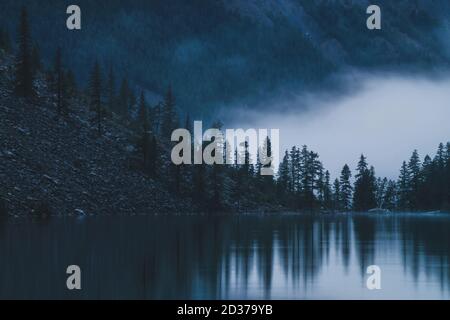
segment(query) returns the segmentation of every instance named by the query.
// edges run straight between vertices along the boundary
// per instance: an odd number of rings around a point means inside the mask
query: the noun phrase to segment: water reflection
[[[335,299],[351,298],[446,299],[450,298],[450,216],[444,215],[427,216],[410,214],[382,215],[295,216],[218,218],[196,217],[104,217],[90,218],[80,221],[68,218],[37,222],[14,220],[0,222],[0,298],[67,298],[208,299],[302,299],[306,298]],[[65,289],[67,265],[78,264],[82,270],[82,290],[75,292]],[[382,269],[382,290],[370,291],[365,286],[367,265],[379,265]]]

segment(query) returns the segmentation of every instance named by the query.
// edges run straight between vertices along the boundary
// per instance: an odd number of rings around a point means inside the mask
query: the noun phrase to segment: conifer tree
[[[398,181],[398,205],[399,209],[404,210],[409,208],[409,202],[410,196],[409,198],[410,190],[409,192],[410,180],[410,176],[409,172],[408,167],[405,161],[404,161],[401,168],[400,173],[400,175]]]
[[[345,164],[341,172],[339,183],[340,192],[339,199],[340,204],[339,206],[340,210],[348,211],[351,209],[352,203],[352,190],[353,190],[350,179],[351,177],[351,171],[348,165],[346,164]]]
[[[420,183],[418,189],[417,209],[424,209],[431,208],[435,202],[434,197],[435,173],[435,168],[432,160],[430,156],[426,155],[424,158],[420,172]]]
[[[300,150],[294,146],[293,146],[290,152],[290,171],[290,180],[289,184],[290,190],[293,194],[301,192],[300,191],[301,177],[300,156]]]
[[[440,169],[444,168],[446,159],[446,154],[443,143],[440,143],[438,147],[438,149],[436,153],[435,160],[437,164],[439,169]],[[417,152],[416,149],[415,151]]]
[[[287,150],[286,150],[284,155],[282,161],[279,166],[277,180],[277,190],[278,198],[282,201],[286,200],[286,195],[288,194],[289,190],[289,154]]]
[[[408,193],[409,191],[409,204],[411,207],[411,209],[417,209],[419,200],[419,192],[421,181],[421,165],[419,155],[417,150],[414,150],[408,164],[409,180]]]
[[[376,179],[376,190],[375,194],[376,196],[376,200],[377,208],[384,208],[385,203],[385,198],[386,192],[388,185],[388,180],[386,177],[382,179],[381,177],[380,177]]]
[[[336,211],[340,211],[342,210],[341,193],[340,183],[339,179],[336,178],[333,184],[333,209]]]
[[[384,194],[383,204],[383,208],[390,210],[392,210],[396,209],[397,201],[397,197],[396,199],[397,193],[396,185],[395,181],[389,180],[387,184],[385,193]]]
[[[244,172],[246,176],[253,176],[253,172],[251,166],[251,156],[249,150],[249,145],[248,141],[245,141],[244,144],[244,148],[242,157],[244,160],[243,167],[242,167]]]
[[[300,184],[299,188],[301,192],[302,196],[304,202],[306,202],[308,197],[312,191],[312,181],[310,163],[311,165],[309,157],[310,155],[306,145],[304,145],[301,150],[299,160],[298,158],[300,173],[299,171],[300,179]]]
[[[376,207],[376,199],[375,192],[376,188],[375,184],[376,182],[375,173],[373,167],[369,169],[365,156],[361,155],[357,168],[357,173],[355,177],[356,179],[354,188],[353,207],[355,211],[366,211]]]
[[[241,206],[241,199],[245,190],[244,183],[245,185],[245,179],[244,181],[245,176],[243,166],[241,162],[242,155],[238,152],[238,148],[236,147],[234,154],[235,163],[234,168],[232,175],[232,188],[233,192],[232,194],[233,204],[238,212]]]
[[[446,155],[445,176],[445,180],[446,182],[445,187],[444,202],[442,208],[445,210],[450,211],[450,142],[447,142],[446,147]]]
[[[333,200],[333,196],[331,188],[330,179],[330,174],[328,170],[326,170],[325,173],[323,183],[323,207],[326,209],[333,209],[333,205],[332,204]]]
[[[434,192],[435,204],[435,208],[441,208],[444,204],[445,200],[446,186],[445,174],[446,160],[446,152],[443,143],[440,143],[437,150],[436,155],[433,160],[434,166],[435,168],[433,194]]]

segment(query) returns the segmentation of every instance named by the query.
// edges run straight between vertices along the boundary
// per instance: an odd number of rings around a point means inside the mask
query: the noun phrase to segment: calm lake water
[[[450,215],[438,214],[343,215],[328,216],[287,215],[257,217],[253,216],[212,218],[202,217],[89,217],[82,220],[74,218],[52,218],[47,221],[25,221],[17,219],[0,222],[0,298],[123,299],[372,299],[450,299]],[[82,272],[82,291],[70,291],[66,289],[66,267],[73,264],[80,265]],[[368,277],[366,270],[369,265],[378,265],[381,269],[381,290],[368,290],[365,285]]]

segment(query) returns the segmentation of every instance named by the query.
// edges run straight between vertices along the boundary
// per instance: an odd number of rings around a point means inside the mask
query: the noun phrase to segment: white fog
[[[347,162],[354,171],[361,152],[366,155],[370,164],[375,166],[378,175],[396,178],[402,161],[408,159],[414,149],[418,149],[422,159],[425,154],[434,154],[439,142],[446,142],[450,140],[450,79],[431,80],[406,77],[391,77],[365,77],[351,93],[334,99],[326,98],[324,94],[317,94],[307,97],[300,97],[289,102],[278,101],[264,111],[259,112],[251,111],[227,111],[228,116],[227,127],[241,128],[280,128],[281,151],[294,145],[300,146],[305,144],[318,153],[326,168],[336,177],[343,165]]]

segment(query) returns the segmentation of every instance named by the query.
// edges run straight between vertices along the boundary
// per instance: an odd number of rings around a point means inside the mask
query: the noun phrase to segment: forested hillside
[[[448,210],[450,202],[450,143],[439,145],[436,155],[426,157],[421,161],[418,152],[414,151],[409,161],[403,163],[398,181],[391,181],[376,176],[375,170],[362,154],[353,178],[352,168],[344,164],[340,177],[334,180],[323,166],[318,154],[304,146],[285,151],[277,176],[260,176],[262,163],[252,164],[247,143],[241,155],[244,164],[225,165],[174,165],[170,160],[170,151],[174,143],[169,138],[173,129],[182,127],[191,131],[192,121],[177,101],[177,91],[169,85],[161,101],[155,104],[148,103],[144,92],[136,94],[125,77],[118,78],[113,64],[105,68],[94,58],[87,59],[84,64],[90,79],[85,84],[77,81],[73,71],[66,62],[68,52],[55,45],[52,63],[45,63],[37,49],[41,44],[35,40],[31,31],[27,10],[23,7],[18,20],[19,35],[14,39],[3,32],[0,39],[0,211],[1,215],[110,214],[208,213],[259,212],[285,210],[323,212],[342,211],[365,211],[375,208],[394,210]],[[266,139],[264,147],[271,157],[271,141]],[[212,127],[222,129],[222,124],[217,122]],[[237,150],[225,150],[224,155]]]

